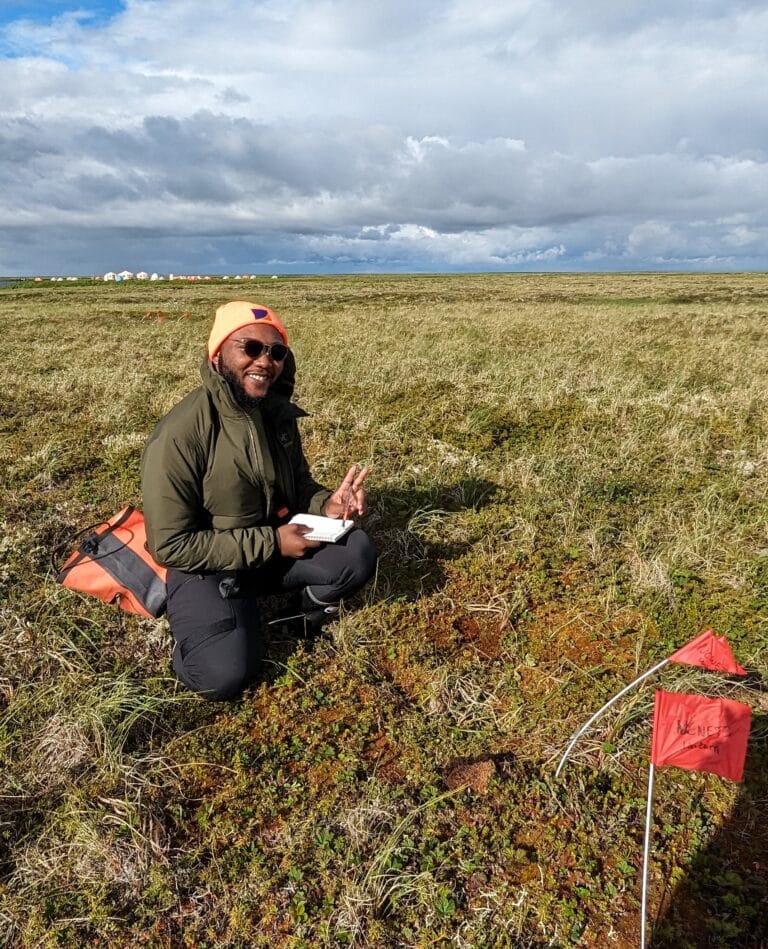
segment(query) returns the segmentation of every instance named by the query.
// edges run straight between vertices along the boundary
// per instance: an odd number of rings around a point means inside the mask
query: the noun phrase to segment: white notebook
[[[312,528],[312,532],[304,535],[307,539],[325,542],[336,542],[354,527],[354,523],[352,519],[345,520],[307,514],[298,514],[291,518],[290,523],[302,524]]]

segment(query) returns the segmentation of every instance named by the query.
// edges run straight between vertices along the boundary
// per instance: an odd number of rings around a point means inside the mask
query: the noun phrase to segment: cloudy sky
[[[63,0],[3,2],[0,9],[0,274],[83,274],[125,269],[207,273],[549,270],[740,270],[768,268],[768,6],[760,0],[331,0]]]

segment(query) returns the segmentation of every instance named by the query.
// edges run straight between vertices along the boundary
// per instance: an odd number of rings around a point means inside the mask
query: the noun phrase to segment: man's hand
[[[322,546],[320,541],[306,539],[305,535],[312,532],[312,528],[305,525],[288,523],[277,528],[275,532],[280,556],[299,560],[308,550]]]
[[[348,471],[339,487],[326,501],[323,507],[323,514],[328,517],[338,519],[356,514],[363,516],[367,511],[365,491],[362,485],[368,473],[368,467],[363,467],[358,474],[357,466],[353,465]]]

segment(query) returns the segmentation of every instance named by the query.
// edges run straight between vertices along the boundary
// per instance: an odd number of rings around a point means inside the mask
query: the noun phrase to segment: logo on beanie
[[[265,318],[269,316],[269,311],[265,309],[261,308],[252,308],[251,311],[255,319],[258,320]]]

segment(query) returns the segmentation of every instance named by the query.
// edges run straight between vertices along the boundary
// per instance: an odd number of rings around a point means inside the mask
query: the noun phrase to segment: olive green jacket
[[[143,503],[149,550],[160,564],[189,572],[248,569],[263,565],[277,550],[275,531],[277,499],[293,513],[304,512],[319,514],[330,492],[312,479],[301,445],[297,419],[307,414],[291,401],[295,364],[290,353],[282,375],[259,407],[248,413],[236,403],[229,386],[205,358],[201,371],[203,385],[190,393],[157,424],[145,448],[142,465]]]

